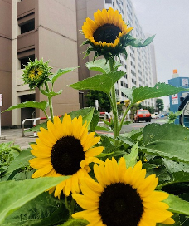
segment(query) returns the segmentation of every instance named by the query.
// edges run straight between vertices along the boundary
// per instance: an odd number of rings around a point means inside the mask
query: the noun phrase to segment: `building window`
[[[30,58],[31,61],[35,61],[35,55],[30,55],[32,56],[25,57],[20,60],[21,64],[21,69],[25,68],[25,67],[29,61]]]
[[[123,86],[123,81],[121,81],[121,86]]]
[[[29,32],[35,29],[35,19],[33,19],[25,23],[20,26],[21,28],[21,34],[28,32]]]
[[[112,4],[112,0],[105,0],[105,4],[106,3]]]

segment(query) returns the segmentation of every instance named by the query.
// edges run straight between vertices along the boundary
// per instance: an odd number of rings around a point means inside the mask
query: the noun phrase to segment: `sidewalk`
[[[33,136],[33,132],[25,132],[26,137],[22,137],[22,130],[20,129],[8,129],[6,130],[2,130],[2,136],[6,136],[6,140],[0,140],[0,144],[12,141],[14,142],[14,144],[18,145],[22,148],[20,149],[26,149],[30,147],[29,143],[31,142],[35,142],[37,137],[35,137]],[[113,132],[102,131],[98,131],[99,134],[106,134],[108,133],[113,135]]]
[[[2,130],[2,136],[6,136],[6,140],[0,140],[0,144],[3,143],[13,141],[14,143],[15,144],[20,146],[22,150],[23,149],[26,149],[31,146],[28,144],[31,142],[35,142],[36,138],[36,137],[31,136],[31,135],[31,133],[26,133],[26,135],[30,135],[30,136],[28,136],[22,137],[22,130],[20,129],[8,129],[6,130]]]

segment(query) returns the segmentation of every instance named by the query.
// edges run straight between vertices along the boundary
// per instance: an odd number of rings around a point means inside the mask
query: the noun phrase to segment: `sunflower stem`
[[[124,122],[124,120],[128,112],[131,108],[133,105],[131,105],[133,104],[129,105],[125,111],[122,119],[119,126],[119,132],[121,130]]]
[[[70,218],[72,213],[71,212],[70,206],[67,199],[67,196],[65,194],[65,206],[66,208],[69,212],[69,214]]]
[[[71,214],[73,214],[75,209],[75,201],[72,197],[72,199],[70,203],[70,208]]]
[[[114,85],[113,86],[111,89],[111,95],[112,103],[111,101],[113,111],[114,119],[114,143],[116,147],[118,144],[118,140],[116,140],[116,139],[119,134],[119,129],[118,114],[116,100],[116,96],[115,92]],[[113,57],[110,57],[109,60],[109,67],[111,72],[114,71],[114,64],[115,62]]]
[[[49,105],[50,109],[51,121],[54,122],[53,110],[52,101],[52,97],[50,96],[48,96]],[[46,81],[45,80],[46,91],[49,93],[50,92],[49,87]],[[47,120],[48,120],[48,119],[47,118]]]
[[[65,198],[65,206],[68,211],[69,211],[70,219],[73,213],[74,213],[75,205],[75,200],[72,198],[69,204],[68,200],[66,195]]]

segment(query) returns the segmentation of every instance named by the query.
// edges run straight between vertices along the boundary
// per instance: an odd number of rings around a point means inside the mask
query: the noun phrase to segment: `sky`
[[[172,73],[173,69],[177,69],[179,76],[184,77],[189,77],[189,0],[132,0],[135,12],[142,28],[144,33],[152,34],[156,34],[154,41],[155,50],[158,81],[167,83],[172,77]],[[168,105],[169,101],[167,97],[163,99],[165,107]]]

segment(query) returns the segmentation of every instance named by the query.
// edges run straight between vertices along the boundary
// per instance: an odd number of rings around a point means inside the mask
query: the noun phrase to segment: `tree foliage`
[[[163,110],[164,108],[163,100],[159,98],[156,100],[156,108],[158,111],[158,112]]]
[[[103,111],[110,112],[111,106],[110,108],[110,103],[109,98],[107,94],[101,91],[95,91],[91,90],[91,92],[90,90],[86,96],[87,98],[87,103],[86,101],[87,106],[95,106],[95,100],[98,100],[99,102],[99,111]]]

